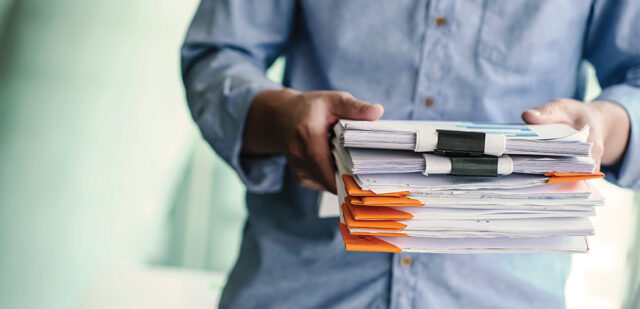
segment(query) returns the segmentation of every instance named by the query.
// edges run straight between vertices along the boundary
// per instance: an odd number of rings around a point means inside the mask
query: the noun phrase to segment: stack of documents
[[[340,121],[334,128],[333,153],[338,169],[337,179],[341,222],[340,227],[348,251],[481,253],[488,252],[588,252],[587,237],[594,233],[590,217],[595,215],[595,209],[603,204],[603,198],[587,180],[605,176],[594,171],[595,165],[589,157],[590,144],[586,142],[588,128],[578,131],[563,125],[539,126],[480,124],[452,122],[380,121],[374,122]],[[417,147],[416,143],[431,147]]]

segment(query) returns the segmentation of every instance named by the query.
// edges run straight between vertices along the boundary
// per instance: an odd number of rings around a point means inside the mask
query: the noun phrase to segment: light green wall
[[[226,272],[230,270],[234,263],[238,252],[241,238],[241,230],[246,214],[244,198],[244,188],[234,171],[212,152],[210,147],[202,138],[198,138],[195,142],[190,163],[177,194],[170,221],[170,233],[171,237],[168,247],[168,254],[164,264],[221,271]],[[284,58],[278,58],[267,73],[267,77],[280,83],[284,70]]]
[[[176,191],[189,159],[196,135],[184,103],[178,70],[178,48],[196,1],[85,1],[79,0],[49,1],[19,0],[9,14],[10,20],[0,55],[0,194],[0,308],[71,308],[98,274],[117,264],[153,261],[163,259],[169,213]]]
[[[43,1],[25,0],[14,2],[2,0],[0,16],[9,16],[1,21],[0,33],[5,33],[0,52],[0,308],[71,308],[97,276],[122,264],[143,263],[170,265],[227,272],[235,261],[245,212],[243,187],[232,170],[225,165],[202,139],[190,119],[179,74],[179,46],[198,1],[130,1],[118,0],[102,2],[74,0]],[[269,75],[277,81],[281,78],[283,67],[281,59]]]

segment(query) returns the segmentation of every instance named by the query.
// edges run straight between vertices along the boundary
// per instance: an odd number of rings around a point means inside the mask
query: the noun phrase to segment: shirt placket
[[[416,280],[421,277],[417,268],[415,258],[416,258],[415,254],[410,254],[405,253],[401,254],[393,254],[392,262],[391,295],[390,308],[414,308],[415,304]]]
[[[428,7],[426,11],[419,66],[419,71],[416,86],[412,117],[414,119],[436,119],[440,117],[437,106],[445,102],[441,84],[451,69],[451,63],[450,54],[448,50],[447,32],[452,30],[446,28],[449,23],[447,13],[453,12],[451,1],[438,1],[432,0],[424,4]],[[393,254],[392,265],[390,308],[412,308],[421,306],[416,301],[417,280],[427,280],[425,270],[420,264],[415,254],[401,253],[403,254]]]
[[[422,41],[420,62],[415,94],[414,101],[413,119],[436,119],[441,118],[439,105],[447,103],[447,94],[443,91],[444,87],[441,86],[451,71],[451,52],[448,37],[451,33],[452,29],[450,21],[454,3],[451,1],[439,1],[433,0],[428,2],[429,6],[425,15],[425,28]]]

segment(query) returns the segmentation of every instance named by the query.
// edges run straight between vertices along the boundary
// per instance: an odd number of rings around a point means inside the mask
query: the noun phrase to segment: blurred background
[[[244,217],[244,188],[235,175],[202,140],[189,115],[179,73],[179,47],[198,1],[157,1],[0,0],[0,308],[210,308],[214,306],[237,254]],[[568,308],[632,308],[638,306],[640,203],[633,193],[601,181],[598,185],[609,201],[596,218],[597,235],[591,242],[592,253],[574,256],[573,269],[566,288]],[[284,61],[280,58],[267,74],[277,82],[281,79]],[[600,91],[592,75],[587,97],[593,98]]]

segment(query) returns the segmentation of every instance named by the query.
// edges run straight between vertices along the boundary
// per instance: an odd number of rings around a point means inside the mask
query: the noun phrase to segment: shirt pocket
[[[556,44],[552,30],[552,26],[548,23],[553,23],[556,12],[543,0],[512,0],[508,1],[494,0],[487,0],[480,32],[477,53],[480,62],[485,61],[492,65],[515,71],[528,71],[535,65],[536,59],[553,50],[544,50],[544,48]]]

